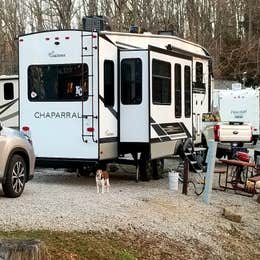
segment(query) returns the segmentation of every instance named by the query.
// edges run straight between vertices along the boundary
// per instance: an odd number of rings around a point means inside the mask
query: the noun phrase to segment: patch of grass
[[[136,260],[137,258],[129,252],[125,250],[122,250],[118,252],[118,256],[119,256],[121,260]]]
[[[127,260],[132,260],[137,258],[132,250],[130,254],[130,249],[125,248],[125,243],[120,243],[121,239],[115,234],[111,234],[107,235],[102,233],[94,232],[80,233],[82,232],[59,232],[46,230],[26,231],[22,231],[21,230],[8,232],[0,231],[0,238],[11,239],[19,239],[23,240],[32,239],[38,239],[44,242],[50,255],[51,255],[52,259],[95,259],[99,260],[104,259]]]
[[[125,230],[119,229],[117,233],[109,232],[95,232],[91,231],[83,233],[74,231],[70,232],[65,232],[45,230],[39,230],[23,231],[19,230],[10,232],[0,231],[0,239],[14,239],[29,240],[36,239],[42,241],[52,259],[59,260],[74,260],[78,259],[103,260],[134,260],[138,259],[147,260],[183,260],[194,259],[194,254],[200,256],[200,259],[209,259],[209,250],[206,245],[198,242],[194,243],[189,242],[185,243],[168,238],[166,235],[152,233],[140,230],[136,231]]]

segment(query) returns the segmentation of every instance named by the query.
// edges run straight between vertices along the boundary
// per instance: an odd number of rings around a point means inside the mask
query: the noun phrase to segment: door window
[[[136,58],[134,59],[123,59],[121,63],[121,100],[122,104],[127,105],[132,105],[141,104],[142,100],[142,62],[140,58]]]

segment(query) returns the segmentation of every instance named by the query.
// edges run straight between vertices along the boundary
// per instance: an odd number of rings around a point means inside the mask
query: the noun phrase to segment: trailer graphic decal
[[[116,119],[118,119],[118,115],[116,111],[114,111],[116,110],[112,108],[114,107],[106,107]],[[104,99],[100,94],[99,96],[100,100],[104,103]]]
[[[170,141],[181,138],[185,138],[190,137],[190,135],[183,123],[164,123],[160,124],[156,123],[154,119],[152,118],[150,118],[151,125],[159,137],[155,138],[151,138],[151,142],[154,143],[161,142],[165,142]]]
[[[2,114],[12,106],[18,101],[18,98],[16,99],[1,106],[0,105],[0,109],[2,109],[0,112],[0,116]]]
[[[0,121],[4,122],[5,121],[15,117],[19,115],[18,114],[20,113],[17,112],[13,113],[7,116],[3,117],[0,118]]]

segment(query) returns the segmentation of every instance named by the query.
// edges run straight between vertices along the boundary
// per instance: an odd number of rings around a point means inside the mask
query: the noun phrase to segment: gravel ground
[[[178,192],[170,191],[168,187],[168,177],[155,181],[136,183],[133,172],[129,174],[130,168],[124,168],[110,175],[111,189],[110,193],[97,194],[94,177],[77,177],[75,173],[68,173],[63,170],[43,169],[36,169],[34,179],[27,184],[22,197],[15,199],[6,199],[0,192],[0,229],[4,230],[31,229],[46,229],[68,231],[76,230],[81,231],[114,231],[127,230],[136,231],[140,230],[163,234],[170,238],[184,242],[195,241],[208,246],[212,251],[212,255],[216,255],[222,259],[232,256],[231,246],[240,251],[241,258],[231,258],[236,259],[250,258],[250,252],[253,253],[253,257],[260,256],[260,204],[256,202],[256,196],[252,198],[237,195],[232,191],[213,191],[210,204],[204,204],[201,198],[191,193],[187,196],[181,194],[181,184]],[[221,215],[224,207],[228,207],[242,215],[242,223],[231,222]],[[165,164],[172,165],[172,160],[167,160]]]

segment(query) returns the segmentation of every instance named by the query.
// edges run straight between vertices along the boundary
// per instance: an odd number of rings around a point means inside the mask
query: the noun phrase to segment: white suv
[[[22,194],[26,182],[32,178],[34,173],[35,159],[34,151],[30,137],[23,133],[13,129],[9,128],[2,127],[0,121],[0,183],[2,183],[3,192],[5,196],[13,198],[18,197]]]

